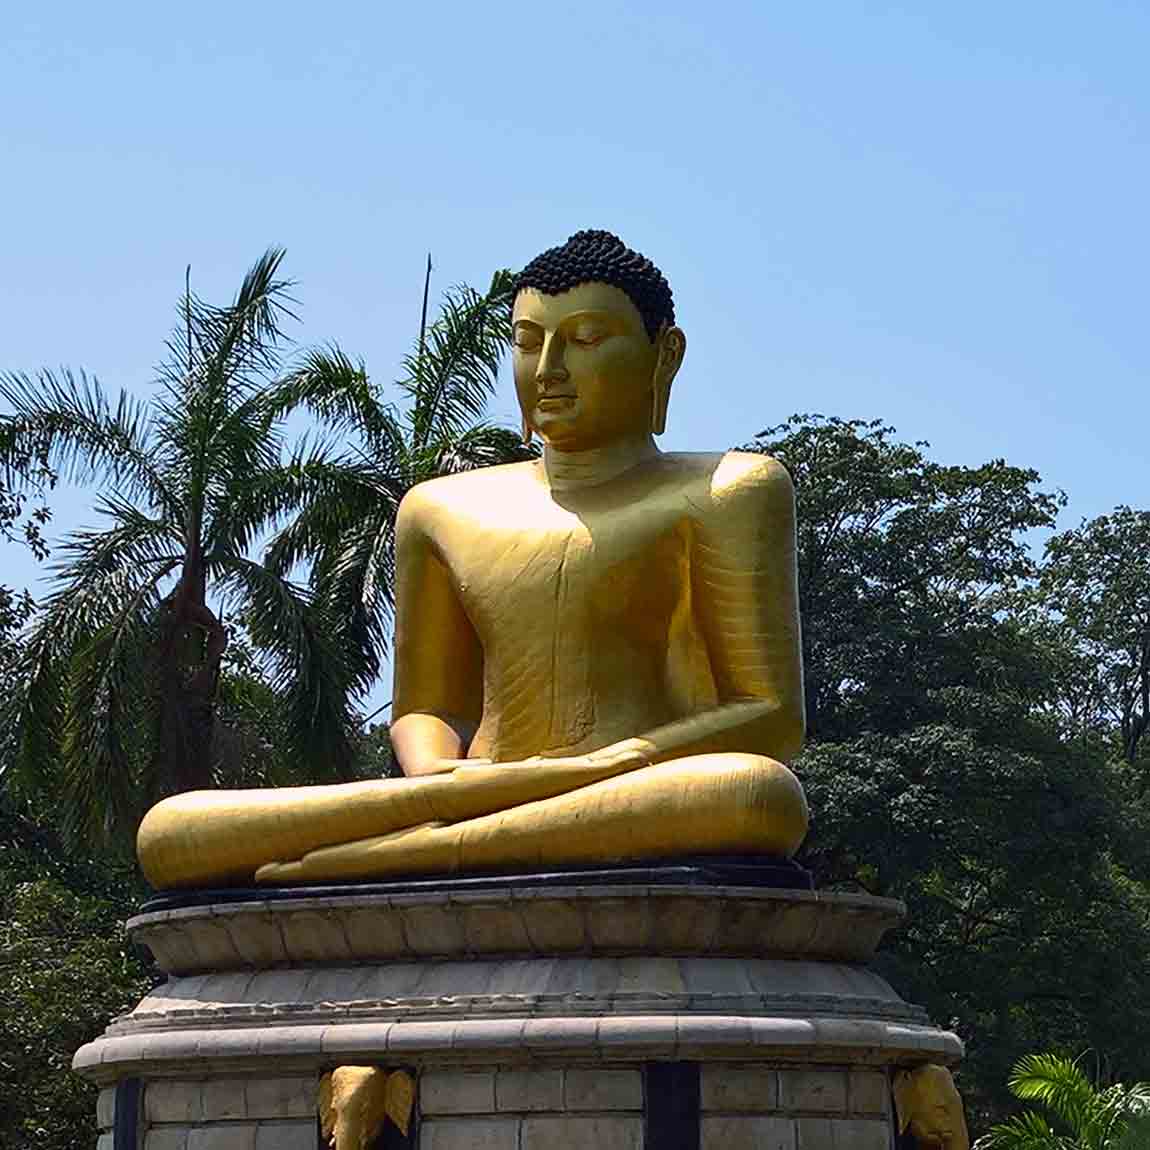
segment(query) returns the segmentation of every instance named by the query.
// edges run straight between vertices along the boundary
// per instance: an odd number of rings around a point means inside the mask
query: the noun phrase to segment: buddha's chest
[[[467,538],[443,553],[460,600],[486,648],[503,635],[533,633],[540,638],[561,631],[655,639],[666,633],[667,623],[689,587],[688,532],[681,510],[669,505],[634,509],[564,508],[554,505],[538,510],[527,522],[503,523],[497,509],[473,522]]]

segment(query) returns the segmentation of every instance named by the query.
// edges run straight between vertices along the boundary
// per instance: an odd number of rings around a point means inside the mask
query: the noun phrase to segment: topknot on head
[[[665,277],[650,260],[629,248],[614,234],[604,230],[587,229],[575,233],[562,245],[549,249],[533,259],[516,277],[515,292],[531,287],[547,295],[558,295],[583,283],[600,282],[619,288],[632,300],[640,314],[649,338],[654,341],[661,329],[674,324],[674,307],[671,289]]]

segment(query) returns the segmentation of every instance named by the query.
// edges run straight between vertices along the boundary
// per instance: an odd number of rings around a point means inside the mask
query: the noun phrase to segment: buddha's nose
[[[536,380],[540,388],[544,389],[549,383],[566,381],[570,376],[565,366],[563,341],[553,336],[545,339],[539,358],[536,374]]]

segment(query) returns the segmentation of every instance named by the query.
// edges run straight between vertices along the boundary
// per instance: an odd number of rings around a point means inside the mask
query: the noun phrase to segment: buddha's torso
[[[691,540],[696,516],[707,507],[709,480],[720,455],[663,455],[601,485],[554,492],[541,479],[537,464],[519,464],[472,473],[430,485],[452,529],[431,537],[482,647],[484,666],[484,709],[470,755],[506,761],[535,754],[575,753],[600,747],[715,704],[715,691],[706,652],[692,608]]]

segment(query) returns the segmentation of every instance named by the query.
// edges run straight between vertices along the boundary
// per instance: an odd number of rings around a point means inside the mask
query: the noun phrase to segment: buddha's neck
[[[616,441],[602,447],[579,451],[561,451],[548,445],[544,447],[542,462],[547,481],[552,490],[559,491],[599,485],[619,476],[638,464],[660,453],[650,433],[633,437]]]

